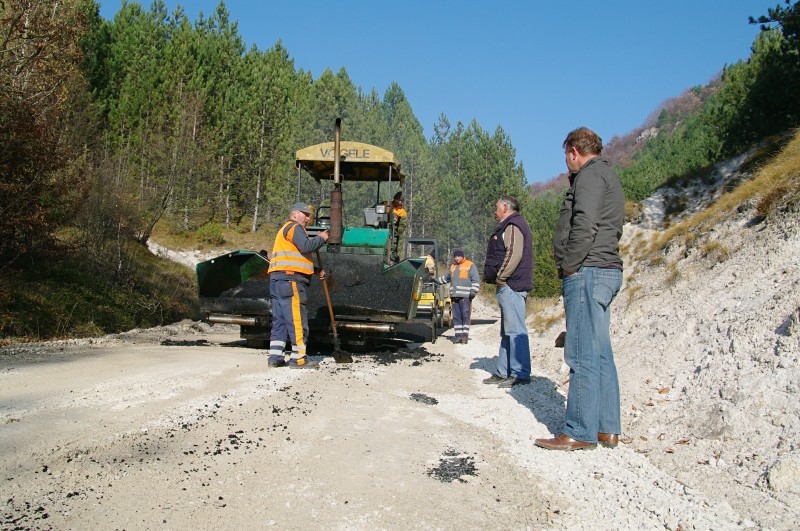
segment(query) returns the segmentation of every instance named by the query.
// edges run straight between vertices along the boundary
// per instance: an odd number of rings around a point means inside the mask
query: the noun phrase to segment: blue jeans
[[[565,361],[570,368],[570,376],[564,433],[575,440],[596,443],[598,432],[614,434],[621,434],[619,383],[610,338],[610,305],[621,287],[622,270],[591,267],[582,267],[579,271],[563,279],[562,288],[566,317]]]
[[[525,322],[526,316],[526,304],[527,292],[517,292],[506,286],[498,286],[496,290],[496,298],[501,311],[501,328],[500,332],[501,338],[496,369],[496,374],[503,378],[512,376],[518,379],[526,380],[530,379],[530,371],[531,367],[529,338]]]

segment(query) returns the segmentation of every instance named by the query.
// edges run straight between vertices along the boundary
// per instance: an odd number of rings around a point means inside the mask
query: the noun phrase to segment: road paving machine
[[[315,264],[326,270],[327,284],[314,277],[307,291],[307,307],[311,343],[327,343],[352,348],[375,345],[386,339],[404,339],[412,341],[435,341],[441,328],[450,325],[446,291],[433,283],[424,255],[418,254],[395,263],[387,262],[391,204],[388,199],[393,188],[403,189],[405,177],[393,153],[380,147],[358,142],[340,141],[341,121],[337,119],[333,141],[302,148],[296,152],[296,166],[298,170],[298,200],[300,200],[300,180],[305,172],[322,188],[331,189],[327,198],[322,191],[320,204],[315,210],[313,223],[306,228],[310,237],[326,229],[330,231],[327,244],[313,256]],[[263,348],[269,343],[271,318],[268,277],[269,257],[266,252],[239,250],[199,263],[196,267],[201,310],[209,323],[240,324],[240,334],[251,347]],[[375,199],[359,207],[364,216],[359,226],[346,226],[343,183],[367,183],[375,188]],[[406,244],[428,246],[436,257],[436,240],[410,239]],[[439,275],[438,266],[434,261],[434,276]]]

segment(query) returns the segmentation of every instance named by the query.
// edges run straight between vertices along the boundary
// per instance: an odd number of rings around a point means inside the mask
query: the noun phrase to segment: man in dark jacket
[[[532,236],[527,221],[519,214],[519,205],[515,197],[503,196],[497,200],[495,214],[498,224],[488,243],[484,272],[484,281],[491,284],[496,284],[496,298],[501,311],[501,339],[495,373],[482,382],[505,388],[529,382],[531,365],[529,339],[526,324],[526,298],[533,286],[533,267]]]
[[[610,304],[621,287],[623,266],[618,247],[624,220],[624,197],[620,183],[608,160],[600,156],[603,140],[588,128],[579,128],[569,133],[563,144],[571,184],[561,208],[558,226],[554,236],[554,256],[562,283],[562,292],[566,316],[565,360],[571,370],[565,424],[561,434],[551,439],[536,439],[535,444],[548,449],[567,450],[594,448],[598,443],[607,447],[616,447],[621,432],[619,383],[610,338]]]

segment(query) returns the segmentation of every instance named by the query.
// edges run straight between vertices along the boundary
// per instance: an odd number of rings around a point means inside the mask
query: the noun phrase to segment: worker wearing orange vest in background
[[[321,248],[328,241],[328,230],[323,231],[309,239],[305,229],[310,219],[311,209],[305,202],[293,203],[290,209],[289,219],[281,228],[276,236],[271,255],[269,268],[272,323],[268,365],[272,367],[281,367],[287,364],[283,352],[287,339],[291,342],[292,348],[289,364],[291,368],[317,368],[318,362],[307,360],[306,345],[308,334],[308,323],[306,305],[306,289],[313,274],[317,272],[320,279],[324,279],[324,271],[315,268],[310,254]]]
[[[480,284],[480,278],[475,264],[465,258],[464,252],[460,249],[455,249],[453,262],[448,273],[433,280],[438,284],[445,284],[450,282],[450,296],[452,304],[452,313],[455,336],[454,343],[466,344],[468,340],[471,317],[471,302],[478,292]]]
[[[401,244],[402,238],[406,231],[407,223],[407,212],[404,208],[404,197],[402,191],[396,193],[393,199],[389,223],[390,233],[384,255],[386,264],[391,265],[398,262],[403,259],[404,250]]]

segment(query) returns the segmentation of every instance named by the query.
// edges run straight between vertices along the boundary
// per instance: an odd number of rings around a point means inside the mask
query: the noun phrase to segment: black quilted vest
[[[524,241],[522,259],[518,267],[507,280],[507,284],[512,290],[520,292],[530,292],[533,288],[533,266],[532,237],[528,222],[517,211],[499,223],[489,241],[484,269],[484,282],[495,284],[498,270],[502,264],[506,253],[506,248],[502,238],[503,233],[510,223],[519,228],[523,235]]]

